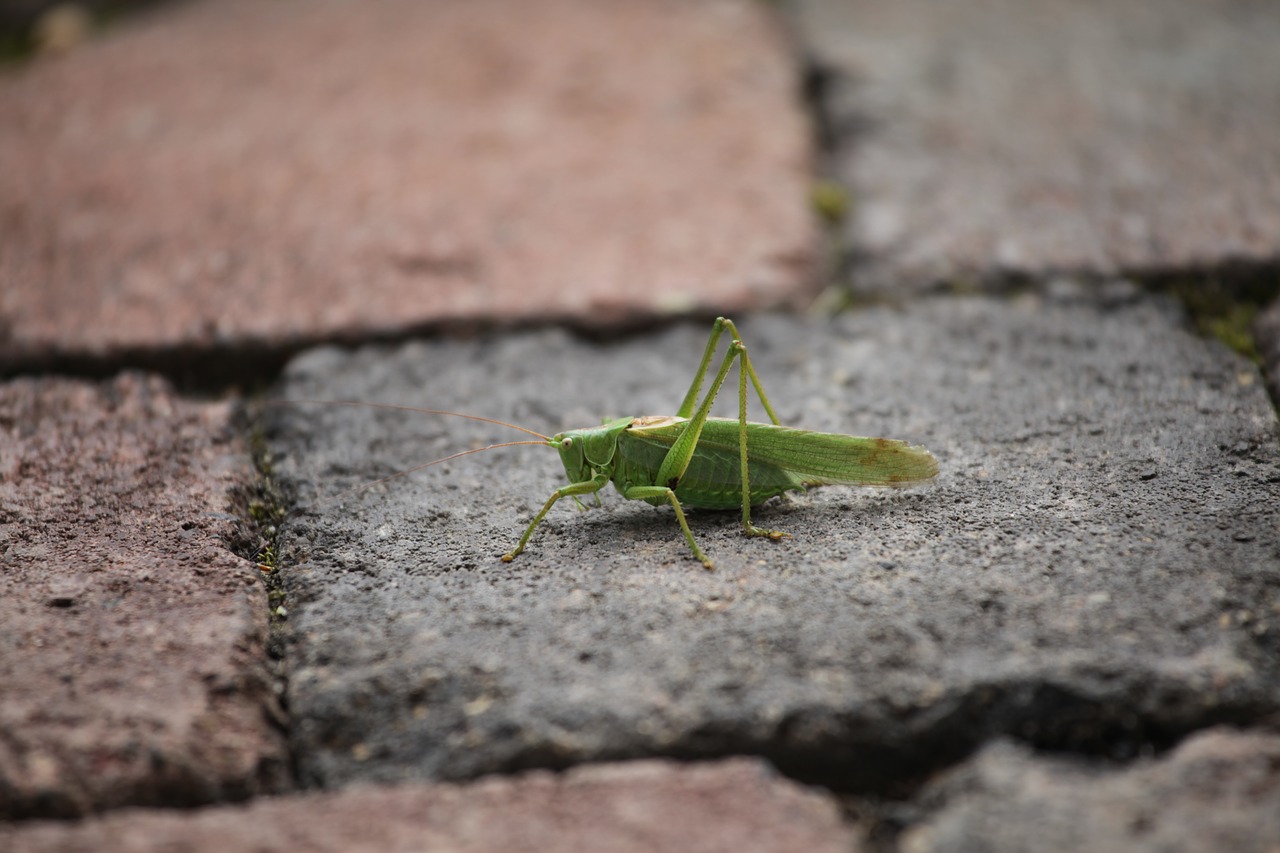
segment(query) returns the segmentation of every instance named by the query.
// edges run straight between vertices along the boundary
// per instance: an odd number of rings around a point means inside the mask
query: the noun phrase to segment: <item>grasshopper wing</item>
[[[748,434],[748,456],[750,460],[768,463],[795,473],[808,485],[846,484],[853,485],[899,486],[926,481],[937,475],[939,466],[931,453],[924,447],[893,439],[851,436],[766,425],[754,425]]]

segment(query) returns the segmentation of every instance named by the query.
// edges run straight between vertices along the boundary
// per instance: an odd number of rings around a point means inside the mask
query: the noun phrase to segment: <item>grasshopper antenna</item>
[[[546,441],[523,440],[519,441],[504,442],[458,452],[441,458],[430,461],[360,485],[323,499],[310,505],[314,508],[328,505],[392,480],[407,476],[432,466],[475,453],[511,446],[527,445],[548,446]],[[489,420],[482,418],[476,418],[480,420]]]
[[[498,443],[462,451],[412,467],[360,485],[310,504],[314,508],[328,505],[392,480],[412,474],[432,466],[467,455],[504,447],[523,445],[547,446],[550,442],[550,437],[528,428],[496,419],[446,410],[437,410],[406,405],[339,400],[295,399],[271,401],[270,405],[292,405],[299,404],[332,405],[402,411],[424,414],[450,416],[509,428],[537,437],[538,441],[526,440]]]
[[[495,419],[445,410],[437,410],[404,405],[337,400],[298,399],[272,401],[277,405],[311,404],[318,405],[337,405],[362,408],[370,408],[456,417],[505,427],[538,437],[544,442],[549,441],[549,437],[528,428]],[[514,442],[532,444],[541,442]],[[421,468],[409,469],[415,471]],[[496,447],[506,445],[492,445]]]

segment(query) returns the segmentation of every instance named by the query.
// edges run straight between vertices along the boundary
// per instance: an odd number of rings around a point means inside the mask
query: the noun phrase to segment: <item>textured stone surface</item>
[[[0,364],[145,356],[156,349],[188,357],[214,348],[243,359],[246,346],[279,347],[319,337],[387,334],[450,320],[517,321],[562,318],[585,324],[796,301],[808,287],[817,246],[806,198],[809,163],[807,128],[795,96],[796,69],[766,7],[748,0],[689,3],[671,0],[434,3],[228,0],[179,4],[139,19],[68,55],[0,73],[0,282]]]
[[[469,421],[345,407],[283,406],[271,410],[278,471],[304,504],[330,498],[291,520],[281,543],[293,639],[293,741],[306,783],[465,777],[506,769],[643,755],[767,754],[785,768],[871,789],[944,764],[993,735],[1008,734],[1040,745],[1123,756],[1213,722],[1249,719],[1279,708],[1280,455],[1275,417],[1252,367],[1217,344],[1192,337],[1173,308],[1116,293],[1116,301],[940,299],[897,312],[878,309],[828,322],[761,318],[743,331],[779,415],[791,425],[922,441],[938,455],[943,470],[935,486],[901,493],[829,488],[760,510],[759,521],[795,534],[781,543],[743,539],[734,513],[692,513],[693,531],[720,568],[708,574],[691,559],[668,510],[608,498],[590,513],[559,505],[516,563],[497,560],[564,475],[550,449],[523,447],[472,456],[335,500],[345,489],[452,452],[519,435]],[[578,342],[559,332],[357,351],[317,350],[296,361],[285,378],[288,396],[416,404],[500,417],[546,431],[594,423],[607,416],[671,413],[680,401],[708,329],[688,326],[606,347]]]
[[[394,788],[358,788],[346,792],[260,800],[247,806],[210,808],[195,813],[123,812],[73,825],[40,824],[0,829],[0,845],[12,853],[43,851],[168,851],[173,850],[338,851],[361,850],[466,853],[530,851],[617,853],[676,850],[703,853],[813,851],[817,853],[856,853],[860,848],[841,822],[833,801],[773,775],[757,761],[740,759],[713,764],[685,766],[659,761],[575,769],[559,777],[542,771],[510,778],[491,778],[464,786],[411,784]]]
[[[183,402],[155,377],[132,373],[99,385],[63,380],[15,380],[0,387],[0,686],[0,817],[75,815],[104,808],[143,804],[181,805],[241,798],[278,789],[287,781],[286,759],[273,685],[265,664],[265,598],[253,565],[231,555],[221,538],[230,531],[226,489],[248,477],[243,447],[230,434],[227,405]]]
[[[862,264],[855,269],[855,284],[878,290],[1071,272],[1097,274],[1213,268],[1220,274],[1239,262],[1274,266],[1280,259],[1280,51],[1280,5],[1234,0],[1087,0],[981,0],[959,3],[798,0],[799,28],[815,57],[841,75],[829,88],[827,105],[838,140],[835,169],[852,186],[854,205],[849,231]]]
[[[1280,736],[1215,729],[1190,738],[1169,755],[1118,768],[1067,757],[1036,756],[1009,743],[994,745],[929,787],[920,803],[931,812],[925,821],[899,838],[904,853],[971,850],[998,851],[1057,850],[1124,851],[1228,851],[1268,853],[1280,847]]]

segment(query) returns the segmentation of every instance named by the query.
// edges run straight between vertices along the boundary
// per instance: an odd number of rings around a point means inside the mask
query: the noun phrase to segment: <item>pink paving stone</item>
[[[869,289],[893,289],[1065,273],[1099,276],[1277,265],[1280,258],[1280,4],[1226,0],[985,0],[943,4],[929,0],[800,0],[800,27],[819,59],[845,76],[833,91],[834,122],[847,131],[836,168],[852,187],[855,206],[849,232],[860,256],[859,283]]]
[[[235,799],[280,789],[287,782],[286,755],[265,649],[266,597],[253,564],[232,555],[222,539],[229,534],[228,489],[249,477],[243,448],[229,430],[229,406],[182,401],[156,377],[132,373],[101,385],[69,380],[17,380],[0,385],[0,756],[0,817],[66,816],[133,804],[181,805]]]
[[[811,282],[817,232],[806,202],[811,152],[789,45],[766,5],[748,0],[576,0],[455,2],[298,0],[206,0],[175,5],[131,21],[63,57],[44,58],[0,76],[0,361],[117,354],[132,349],[254,342],[272,345],[325,336],[390,333],[448,321],[567,319],[590,325],[694,310],[729,311],[799,300]]]
[[[758,760],[736,759],[707,764],[681,765],[663,760],[577,768],[558,776],[543,771],[461,785],[408,785],[260,800],[244,806],[213,808],[187,813],[129,810],[71,825],[42,823],[0,828],[0,845],[14,853],[34,851],[226,851],[432,851],[436,853],[520,853],[526,851],[569,853],[646,853],[650,851],[680,851],[684,853],[856,853],[863,848],[842,821],[834,801],[774,775]]]

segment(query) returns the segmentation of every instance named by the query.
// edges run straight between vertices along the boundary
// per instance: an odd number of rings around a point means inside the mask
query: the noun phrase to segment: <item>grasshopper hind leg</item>
[[[774,541],[778,541],[784,538],[791,538],[791,534],[781,531],[757,527],[747,522],[743,524],[745,533],[748,536],[764,537]]]
[[[791,534],[782,531],[758,527],[751,523],[750,514],[750,506],[745,496],[742,519],[742,523],[745,535],[757,537],[767,538],[773,541],[778,541],[784,538],[791,538]]]

